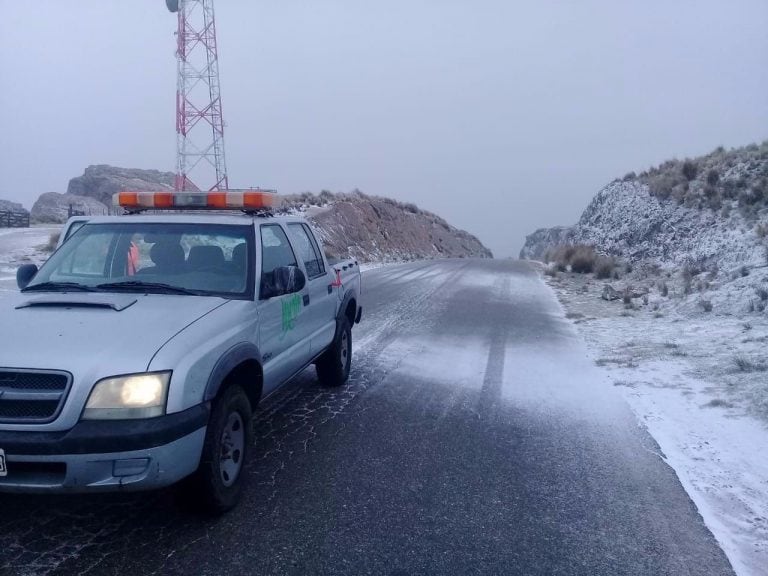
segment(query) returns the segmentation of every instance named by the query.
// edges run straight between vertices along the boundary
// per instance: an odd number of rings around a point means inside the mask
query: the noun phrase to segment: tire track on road
[[[286,471],[287,465],[297,454],[306,453],[310,444],[316,439],[322,426],[348,412],[351,405],[358,396],[384,380],[390,372],[397,368],[397,359],[385,365],[379,361],[381,356],[396,339],[414,325],[424,326],[429,320],[429,313],[436,304],[435,294],[454,283],[463,273],[468,263],[451,272],[429,289],[417,294],[404,295],[381,319],[368,318],[368,322],[378,322],[378,326],[355,351],[353,358],[355,363],[348,384],[341,390],[323,390],[310,383],[314,376],[310,370],[302,374],[295,385],[271,399],[260,409],[254,420],[257,451],[260,455],[248,471],[258,483],[274,488],[268,499],[273,498],[278,476]]]

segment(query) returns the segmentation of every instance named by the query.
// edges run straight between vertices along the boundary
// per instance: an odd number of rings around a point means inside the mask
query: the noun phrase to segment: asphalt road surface
[[[255,419],[256,446],[247,470],[250,485],[239,508],[218,520],[202,519],[175,506],[171,491],[134,495],[54,497],[0,495],[0,574],[336,574],[707,575],[732,574],[729,564],[659,450],[591,360],[553,296],[530,266],[515,261],[459,261],[391,266],[365,273],[365,322],[355,329],[354,367],[349,386],[339,392],[319,388],[310,369],[260,409]]]

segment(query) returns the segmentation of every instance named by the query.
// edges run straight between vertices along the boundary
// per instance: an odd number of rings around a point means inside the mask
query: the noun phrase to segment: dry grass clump
[[[598,256],[594,266],[594,271],[596,279],[609,279],[617,273],[616,268],[616,263],[613,258],[601,256]]]
[[[738,371],[747,373],[752,372],[765,372],[768,368],[764,363],[755,362],[748,358],[744,356],[736,356],[734,359],[734,365]]]
[[[61,232],[54,232],[50,234],[48,242],[44,247],[44,251],[49,252],[54,252],[58,244],[60,238]]]
[[[577,247],[569,245],[562,245],[548,250],[544,257],[545,262],[553,264],[556,270],[562,272],[566,272]]]
[[[584,274],[593,272],[597,261],[597,255],[593,247],[589,246],[578,246],[570,260],[570,266],[572,272]]]
[[[594,247],[590,245],[579,244],[577,245],[567,245],[559,246],[549,251],[545,256],[545,261],[552,264],[555,270],[563,272],[569,270],[575,273],[584,274],[595,273],[596,277],[600,279],[611,278],[616,272],[616,263],[613,258],[601,255],[596,252]]]
[[[744,217],[756,219],[768,205],[768,141],[761,144],[753,144],[741,148],[726,150],[721,147],[709,154],[695,159],[670,160],[639,175],[638,180],[648,185],[650,193],[661,200],[673,200],[685,207],[720,211],[724,218],[730,217],[731,207],[737,207]],[[764,227],[756,230],[758,235],[768,233]]]

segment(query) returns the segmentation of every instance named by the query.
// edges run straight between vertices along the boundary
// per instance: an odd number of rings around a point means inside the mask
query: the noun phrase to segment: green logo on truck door
[[[281,300],[282,308],[282,330],[284,335],[295,328],[295,324],[301,312],[302,306],[302,298],[298,294],[294,294]]]

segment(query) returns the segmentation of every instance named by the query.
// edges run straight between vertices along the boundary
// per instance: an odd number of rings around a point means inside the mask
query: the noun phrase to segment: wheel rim
[[[229,416],[221,436],[221,448],[219,465],[221,480],[225,487],[230,487],[235,483],[242,467],[245,439],[245,434],[243,421],[239,413],[233,412]]]
[[[346,371],[349,361],[350,352],[349,347],[349,337],[346,331],[342,333],[341,346],[341,360],[342,368]]]

